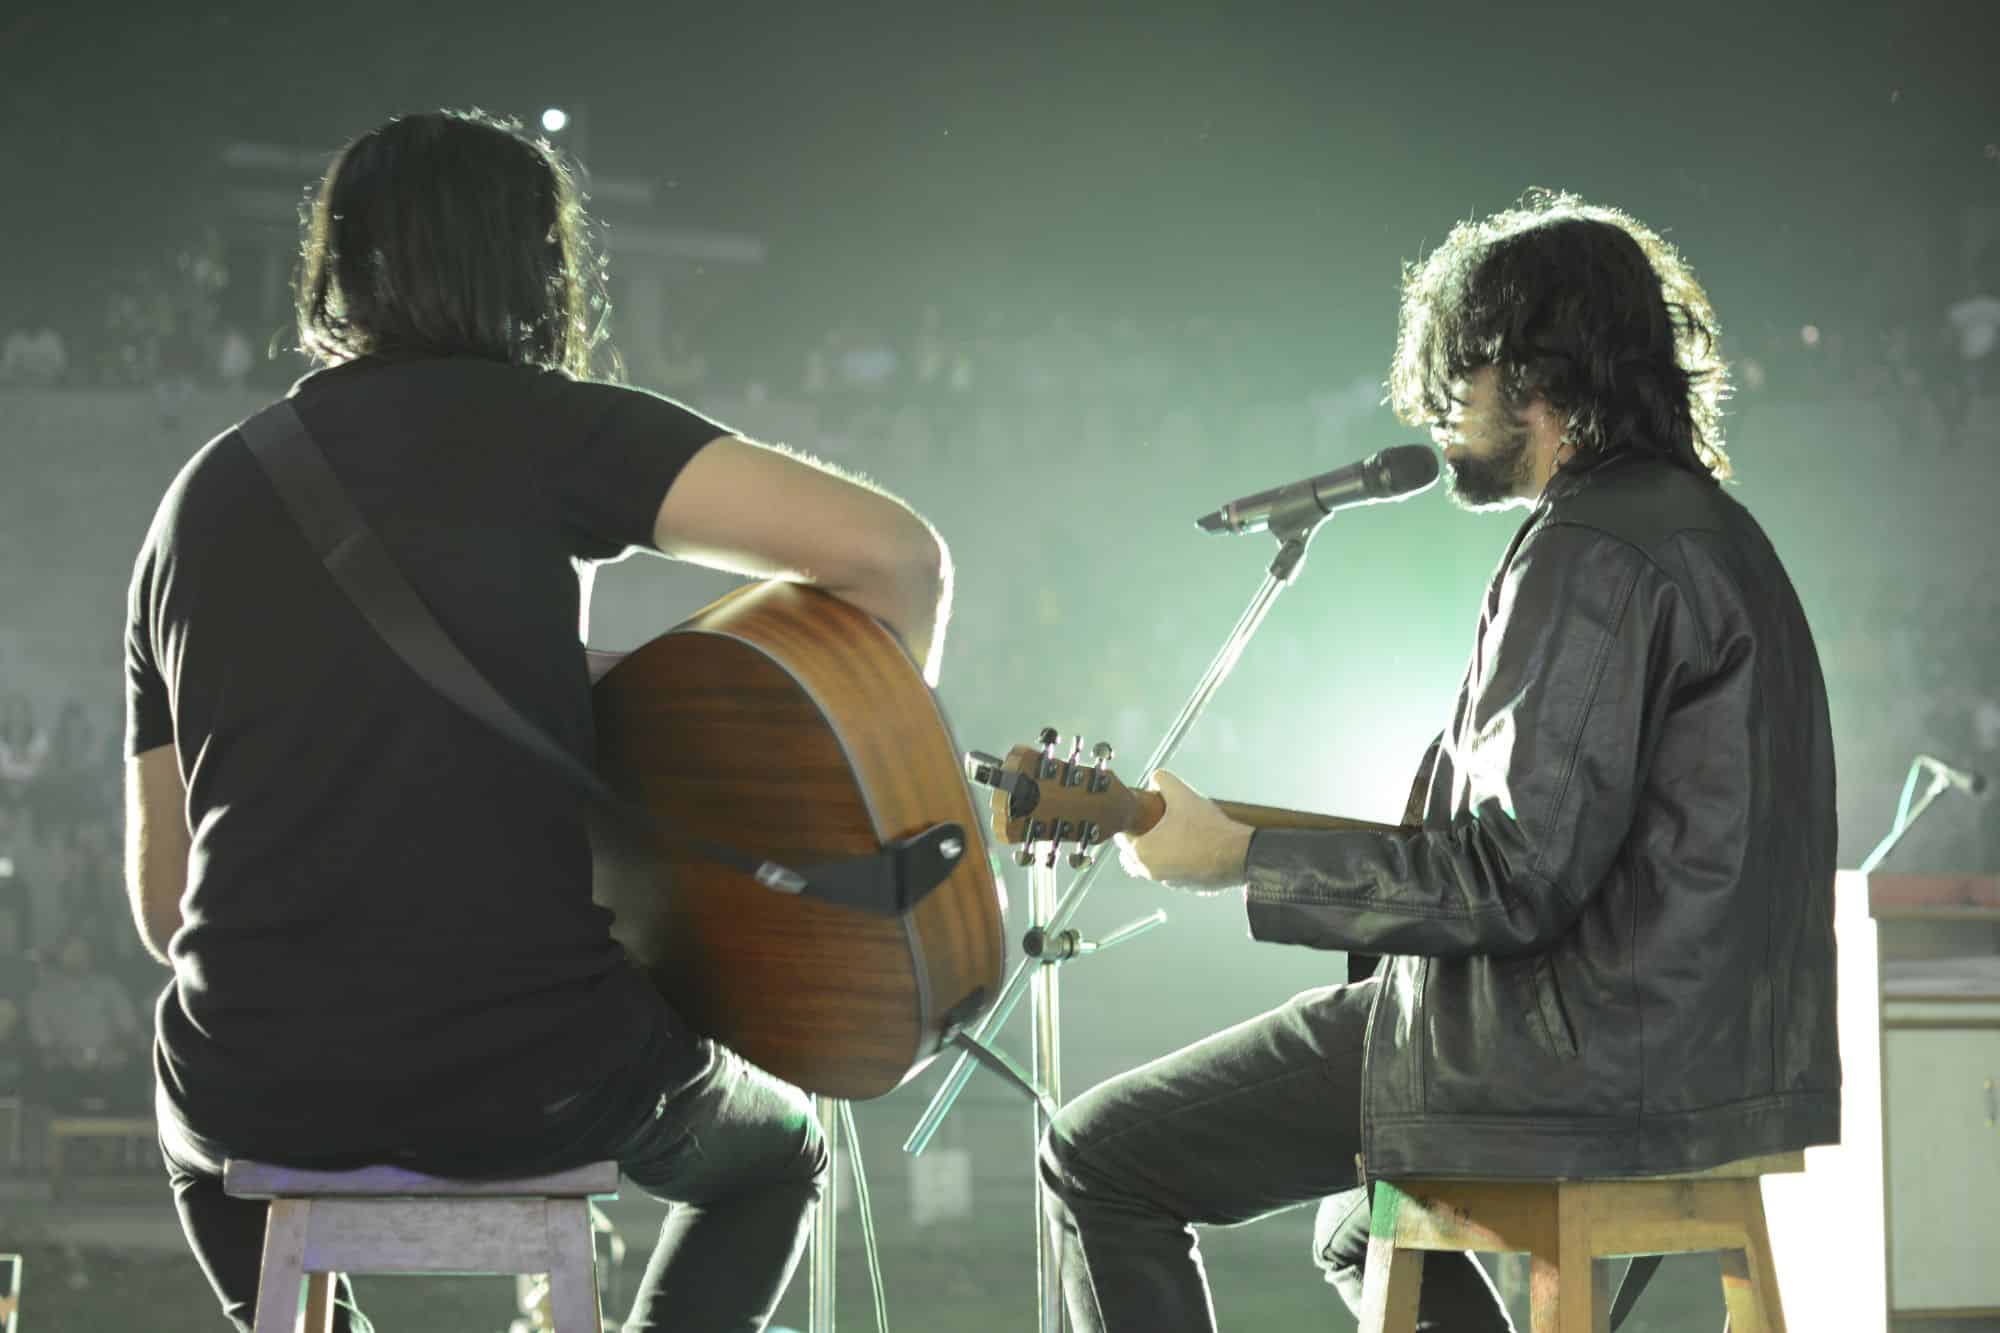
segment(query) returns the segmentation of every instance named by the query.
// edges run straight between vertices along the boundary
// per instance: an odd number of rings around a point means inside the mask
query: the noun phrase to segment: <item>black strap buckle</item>
[[[948,878],[964,858],[970,845],[962,825],[946,822],[884,845],[878,854],[790,869],[767,862],[754,873],[760,882],[779,891],[800,893],[826,902],[892,917],[908,913]]]

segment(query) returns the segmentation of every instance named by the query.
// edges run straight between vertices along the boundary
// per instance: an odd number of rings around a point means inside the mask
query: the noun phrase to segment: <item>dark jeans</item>
[[[1359,1187],[1356,1159],[1360,1144],[1360,1075],[1367,1011],[1377,983],[1371,981],[1303,993],[1281,1006],[1091,1089],[1059,1113],[1042,1145],[1041,1174],[1051,1193],[1049,1212],[1063,1239],[1062,1281],[1071,1323],[1079,1332],[1158,1333],[1216,1328],[1193,1225],[1238,1225],[1316,1199],[1321,1199],[1314,1258],[1351,1308],[1359,1313],[1370,1218],[1367,1189]],[[1418,1328],[1459,1333],[1511,1332],[1512,1325],[1481,1267],[1469,1256],[1424,1264]]]
[[[827,1151],[806,1095],[716,1046],[713,1062],[695,1081],[666,1087],[643,1068],[623,1071],[603,1085],[550,1106],[542,1125],[501,1132],[471,1125],[457,1147],[400,1153],[395,1164],[444,1175],[521,1176],[614,1158],[630,1182],[671,1205],[624,1328],[630,1333],[674,1329],[763,1330],[797,1266],[827,1172]],[[162,1146],[184,1230],[228,1317],[242,1333],[251,1333],[268,1204],[226,1196],[220,1175],[228,1147],[200,1137],[161,1099]],[[344,1284],[340,1299],[352,1302],[352,1289]]]

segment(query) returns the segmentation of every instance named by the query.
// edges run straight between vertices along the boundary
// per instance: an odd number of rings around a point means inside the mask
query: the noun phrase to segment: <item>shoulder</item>
[[[384,368],[415,380],[430,379],[444,389],[529,401],[569,413],[590,424],[619,411],[700,418],[701,414],[674,399],[642,387],[602,380],[574,377],[562,371],[475,358],[461,357],[396,364]]]
[[[588,426],[620,408],[655,409],[691,414],[691,409],[648,390],[606,381],[576,378],[563,371],[472,356],[401,358],[364,357],[317,370],[294,385],[291,397],[309,421],[323,411],[335,411],[352,404],[408,406],[477,404],[481,410],[509,414],[527,413],[543,425],[549,415],[568,416],[572,425]]]
[[[467,395],[513,403],[517,412],[533,421],[549,436],[585,443],[608,433],[647,441],[659,440],[705,442],[732,432],[727,427],[679,401],[641,387],[600,380],[575,378],[561,371],[462,359],[450,364],[459,389]]]
[[[1695,661],[1707,661],[1714,631],[1744,603],[1747,584],[1783,572],[1753,516],[1718,483],[1663,462],[1632,460],[1591,475],[1585,483],[1549,503],[1522,544],[1523,551],[1561,552],[1562,573],[1548,576],[1602,589],[1614,583],[1628,587],[1627,604],[1642,608],[1648,622],[1672,621],[1687,637],[1681,650]]]
[[[573,380],[556,376],[578,410],[598,426],[613,422],[630,422],[673,436],[689,435],[705,442],[734,432],[709,416],[677,400],[645,388],[592,380]]]
[[[1726,533],[1740,522],[1741,507],[1717,482],[1668,463],[1643,459],[1613,461],[1587,474],[1545,503],[1530,540],[1568,528],[1571,539],[1624,544],[1658,566],[1669,565],[1677,539],[1692,533]]]
[[[210,511],[226,509],[237,501],[255,470],[254,459],[238,434],[239,422],[211,438],[183,463],[163,492],[148,529],[142,548],[142,557],[158,555],[175,542],[179,534]]]
[[[1522,529],[1505,560],[1498,591],[1504,605],[1527,603],[1548,612],[1596,608],[1593,613],[1607,613],[1613,607],[1674,597],[1678,584],[1677,535],[1716,525],[1709,505],[1720,489],[1669,465],[1636,460],[1606,465],[1544,499]]]

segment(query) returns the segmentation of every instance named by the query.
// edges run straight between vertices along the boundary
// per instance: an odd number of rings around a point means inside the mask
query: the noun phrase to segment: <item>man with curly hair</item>
[[[1215,1322],[1191,1227],[1242,1222],[1318,1198],[1316,1258],[1351,1307],[1361,1307],[1371,1180],[1404,1176],[1519,1178],[1628,1177],[1692,1171],[1838,1139],[1839,1085],[1831,892],[1835,862],[1834,757],[1818,656],[1797,596],[1762,530],[1720,483],[1731,474],[1718,422],[1727,381],[1708,298],[1675,251],[1635,218],[1564,195],[1532,192],[1517,209],[1458,226],[1430,258],[1408,269],[1390,395],[1403,420],[1429,426],[1444,451],[1452,497],[1466,508],[1528,507],[1481,604],[1472,661],[1397,831],[1258,830],[1235,822],[1169,772],[1156,775],[1168,809],[1154,830],[1120,847],[1133,874],[1200,893],[1242,885],[1253,937],[1349,953],[1351,984],[1320,989],[1095,1088],[1055,1118],[1040,1160],[1062,1236],[1065,1300],[1079,1329],[1210,1330]],[[1425,1264],[1418,1327],[1469,1331],[1511,1327],[1485,1275],[1470,1259]]]

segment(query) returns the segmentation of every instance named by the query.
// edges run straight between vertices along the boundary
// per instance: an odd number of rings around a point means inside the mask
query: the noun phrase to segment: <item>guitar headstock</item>
[[[1080,868],[1094,858],[1095,849],[1119,832],[1142,832],[1159,819],[1157,796],[1148,804],[1111,771],[1112,746],[1099,741],[1086,759],[1081,736],[1074,737],[1066,758],[1060,754],[1060,736],[1053,728],[1043,728],[1037,745],[1017,745],[1002,759],[975,750],[964,757],[969,780],[993,788],[991,829],[997,842],[1021,847],[1016,857],[1019,864],[1032,865],[1039,847],[1045,847],[1049,867],[1064,844],[1073,845],[1069,858],[1072,868]]]

